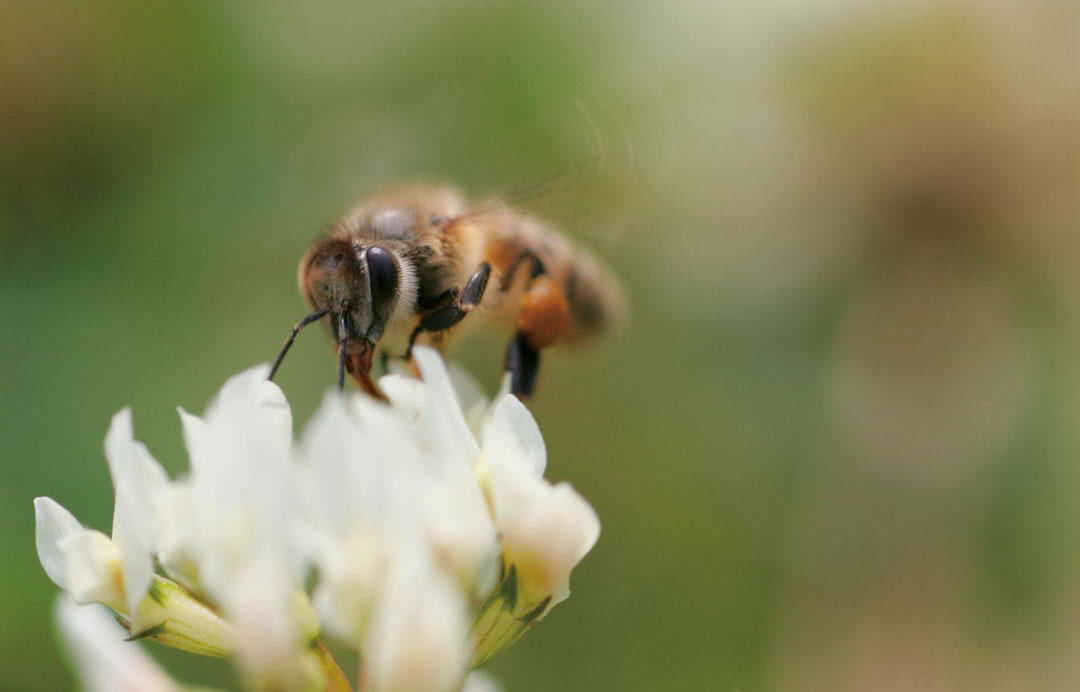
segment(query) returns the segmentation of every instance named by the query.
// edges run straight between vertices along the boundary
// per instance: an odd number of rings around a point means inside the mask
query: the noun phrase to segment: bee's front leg
[[[347,346],[348,346],[347,317],[346,312],[343,311],[338,314],[338,331],[339,337],[338,352],[338,380],[337,387],[339,392],[343,392],[346,368]]]
[[[445,330],[457,324],[479,304],[483,297],[491,274],[491,266],[485,261],[470,277],[459,295],[454,292],[450,293],[452,302],[434,309],[423,316],[410,335],[405,356],[406,361],[411,358],[412,350],[419,335],[424,332],[436,332]]]

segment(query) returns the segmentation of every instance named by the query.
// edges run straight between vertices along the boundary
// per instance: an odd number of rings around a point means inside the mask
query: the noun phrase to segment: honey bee
[[[449,186],[411,185],[378,194],[356,205],[303,255],[298,268],[298,288],[313,311],[295,324],[274,361],[269,378],[273,378],[301,329],[326,317],[331,339],[337,349],[338,387],[343,389],[346,371],[367,393],[383,398],[370,375],[377,346],[383,359],[399,356],[409,359],[416,343],[430,344],[441,351],[478,317],[508,326],[514,331],[505,353],[504,368],[510,375],[511,391],[523,399],[534,393],[542,350],[556,344],[578,342],[602,332],[621,318],[624,303],[618,283],[594,258],[541,221],[495,201],[470,210],[461,192]]]

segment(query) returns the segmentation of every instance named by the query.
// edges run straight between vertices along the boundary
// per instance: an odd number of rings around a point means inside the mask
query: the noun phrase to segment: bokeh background
[[[554,176],[552,189],[526,202],[606,259],[624,279],[633,308],[629,328],[592,349],[549,356],[534,411],[547,438],[551,477],[570,480],[599,509],[604,535],[573,578],[574,597],[491,668],[508,690],[1063,690],[1080,688],[1080,587],[1077,553],[1080,278],[1080,8],[1071,0],[937,2],[807,0],[752,3],[429,3],[53,0],[4,4],[0,33],[0,439],[0,690],[62,690],[75,684],[53,639],[50,611],[55,591],[33,553],[32,496],[50,494],[91,526],[108,529],[112,503],[101,440],[112,412],[133,405],[137,433],[174,474],[186,468],[174,406],[200,410],[227,375],[271,357],[304,307],[295,289],[295,264],[308,243],[351,202],[376,186],[416,178],[454,180],[472,195],[511,194]],[[334,375],[323,335],[303,335],[279,378],[302,426]],[[455,354],[491,388],[497,383],[503,336],[471,338]],[[173,670],[193,681],[228,683],[227,666],[151,648]]]

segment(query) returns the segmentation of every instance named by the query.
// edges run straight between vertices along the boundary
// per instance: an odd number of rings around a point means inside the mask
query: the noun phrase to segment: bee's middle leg
[[[438,332],[448,329],[463,320],[481,301],[486,290],[491,271],[490,265],[485,261],[469,278],[463,290],[458,295],[450,294],[455,297],[450,303],[434,309],[423,316],[410,335],[405,356],[406,360],[410,359],[415,342],[422,332]]]

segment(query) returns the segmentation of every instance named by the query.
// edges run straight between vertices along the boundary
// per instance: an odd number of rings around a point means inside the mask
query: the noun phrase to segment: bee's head
[[[369,244],[337,237],[328,237],[312,247],[301,263],[299,273],[300,289],[315,310],[326,309],[333,314],[346,313],[349,341],[362,339],[372,346],[379,340],[406,290],[401,261],[397,253],[385,243],[375,242]],[[334,335],[338,338],[336,320],[330,320]]]

